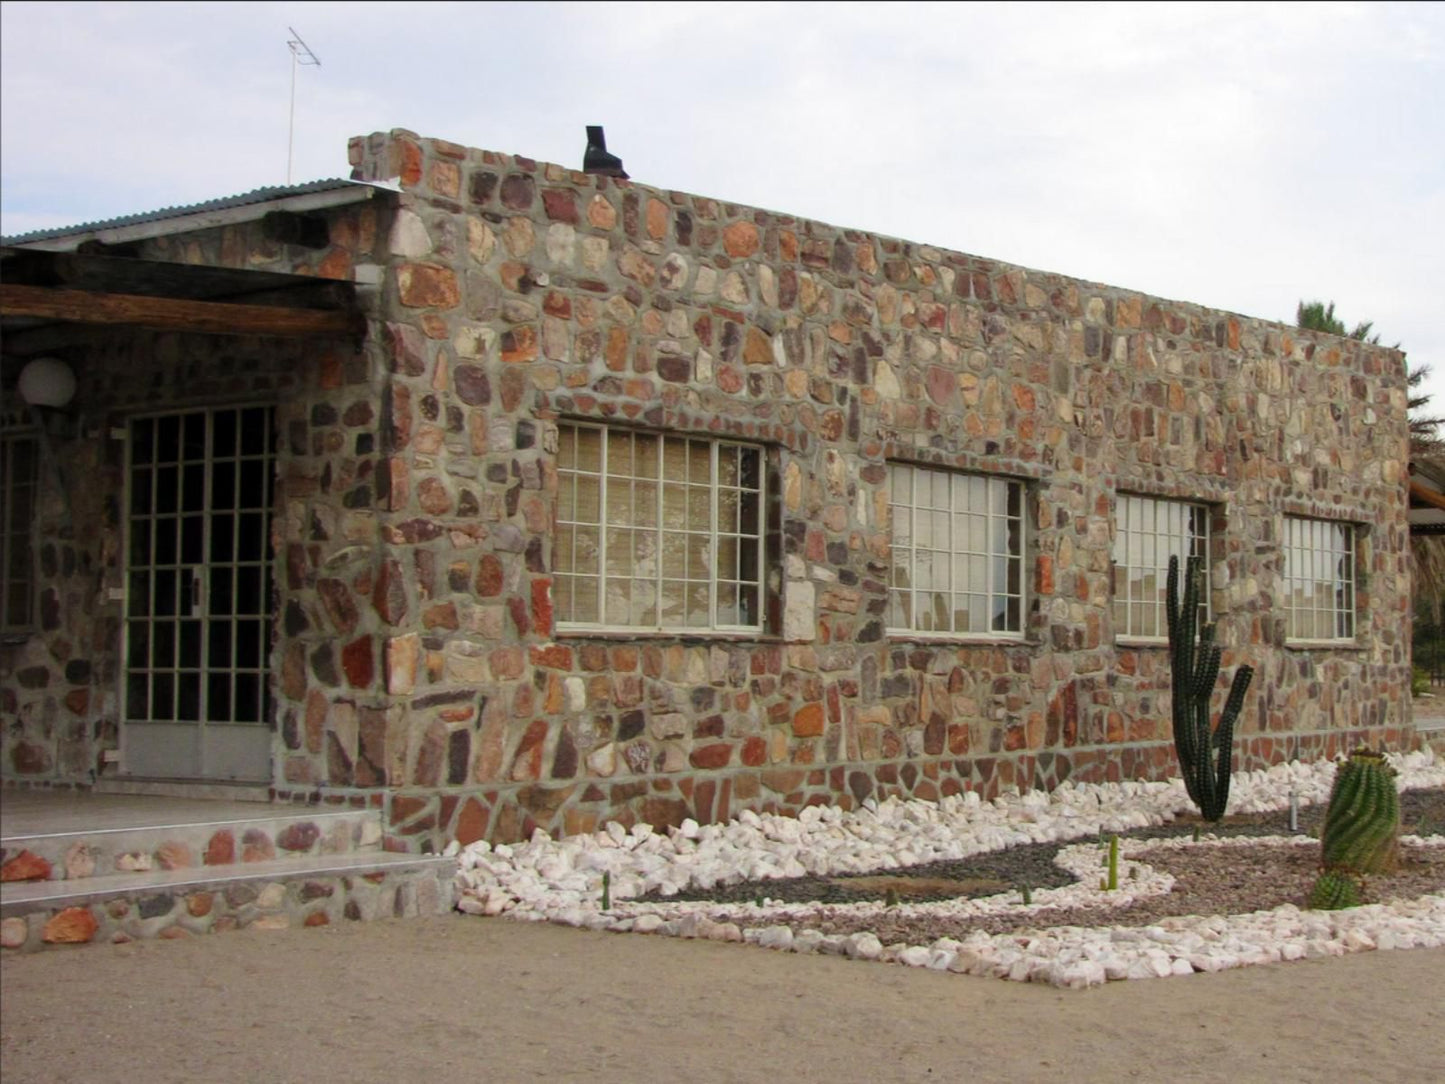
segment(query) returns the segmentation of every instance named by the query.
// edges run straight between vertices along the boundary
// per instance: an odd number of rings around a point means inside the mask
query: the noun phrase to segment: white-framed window
[[[14,634],[30,630],[34,626],[36,581],[31,539],[32,526],[36,510],[39,452],[38,441],[28,433],[0,437],[0,634]]]
[[[640,431],[567,421],[559,425],[557,526],[553,557],[555,614],[560,630],[761,631],[763,627],[766,501],[765,452],[760,446],[726,440]]]
[[[892,527],[892,557],[888,625],[893,632],[1022,637],[1024,598],[1023,554],[1025,550],[1024,487],[1021,481],[894,463],[889,466],[888,480]]]
[[[1188,556],[1199,556],[1205,570],[1200,602],[1200,625],[1209,620],[1209,597],[1210,509],[1204,504],[1122,494],[1116,500],[1116,529],[1113,552],[1114,635],[1121,638],[1166,641],[1168,636],[1166,601],[1169,557],[1178,557],[1181,581],[1181,597]]]
[[[1356,571],[1355,528],[1350,524],[1286,515],[1284,522],[1284,605],[1287,624],[1286,637],[1290,640],[1335,640],[1352,641],[1355,635]]]

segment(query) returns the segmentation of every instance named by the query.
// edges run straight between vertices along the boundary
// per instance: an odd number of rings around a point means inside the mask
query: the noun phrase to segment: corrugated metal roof
[[[177,206],[63,227],[38,230],[0,238],[0,245],[19,245],[101,230],[113,229],[273,201],[293,197],[354,187],[366,187],[365,183],[339,178],[331,178],[287,186],[270,186],[231,196],[218,198],[190,205]]]

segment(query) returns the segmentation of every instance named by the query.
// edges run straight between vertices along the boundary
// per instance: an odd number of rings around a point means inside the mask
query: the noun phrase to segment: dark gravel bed
[[[930,863],[867,874],[844,874],[742,882],[709,890],[691,889],[666,898],[654,892],[641,898],[648,901],[711,901],[721,903],[743,903],[765,898],[778,901],[835,904],[888,901],[891,897],[902,903],[981,897],[1016,890],[1022,884],[1034,889],[1066,886],[1075,879],[1053,862],[1063,843],[1051,842],[1021,845],[960,860]],[[1170,824],[1123,832],[1122,838],[1163,839],[1191,836],[1195,830],[1221,837],[1290,835],[1289,810],[1228,816],[1217,824],[1207,824],[1191,813]],[[1406,791],[1401,794],[1402,831],[1406,834],[1445,835],[1445,788]],[[1317,835],[1326,809],[1322,803],[1300,807],[1298,822],[1301,834]],[[1307,866],[1315,860],[1313,851],[1296,859]]]

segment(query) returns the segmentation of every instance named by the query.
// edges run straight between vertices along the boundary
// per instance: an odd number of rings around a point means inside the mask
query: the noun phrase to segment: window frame
[[[1188,556],[1197,554],[1202,560],[1204,577],[1199,619],[1201,627],[1213,620],[1212,602],[1213,508],[1208,502],[1144,493],[1120,492],[1115,499],[1115,529],[1110,561],[1111,609],[1115,641],[1145,645],[1168,645],[1167,604],[1167,573],[1169,556],[1179,556],[1181,581],[1185,574]],[[1141,550],[1152,550],[1154,554],[1155,596],[1152,601],[1132,594],[1133,579],[1128,572],[1137,566],[1119,559],[1121,548],[1127,550],[1130,538],[1139,535]],[[1154,633],[1135,631],[1136,607],[1152,609]],[[1176,535],[1169,522],[1160,530],[1161,513],[1166,517],[1172,508],[1183,512],[1182,533]],[[1148,517],[1137,527],[1132,524],[1136,514]],[[1120,575],[1127,593],[1120,596]],[[1193,530],[1193,521],[1202,524],[1202,530]],[[1120,608],[1122,604],[1125,620],[1120,624]],[[1145,628],[1140,611],[1138,628]],[[1160,541],[1166,542],[1161,554]],[[1141,561],[1140,570],[1147,568]]]
[[[890,560],[886,625],[888,636],[901,639],[941,639],[953,641],[1026,641],[1029,587],[1025,564],[1031,542],[1028,522],[1029,490],[1026,480],[1006,475],[931,466],[901,460],[888,462],[887,491],[890,519]],[[920,592],[949,597],[948,628],[923,628],[920,613]],[[919,551],[947,555],[947,586],[940,589],[921,582]],[[947,546],[920,546],[919,520],[922,513],[946,516]],[[959,600],[982,595],[988,629],[958,629]],[[971,549],[955,533],[959,516],[983,518],[983,550]],[[947,479],[948,508],[919,502],[919,480]],[[967,571],[962,591],[954,586],[960,559],[969,564],[981,559],[984,573],[983,588],[976,591]],[[899,588],[901,513],[907,513],[907,586]],[[985,508],[957,504],[960,495],[967,498],[973,479],[984,483]],[[909,479],[907,499],[902,501],[896,481],[906,472]],[[1005,544],[1011,552],[999,552],[996,524],[1003,524]],[[1001,585],[996,562],[1005,561]],[[909,599],[905,610],[899,599],[905,592]],[[1002,628],[992,627],[1000,617],[1005,622]],[[1015,615],[1009,628],[1010,601]],[[1010,568],[1016,586],[1010,591]],[[902,614],[909,624],[897,621]]]
[[[767,633],[772,600],[769,596],[769,570],[776,555],[770,539],[773,500],[769,449],[761,443],[686,431],[661,431],[580,419],[559,420],[555,462],[558,490],[551,560],[556,634],[560,635],[693,636],[761,636]],[[681,487],[685,502],[700,485],[690,477],[680,483],[665,472],[668,449],[680,444],[685,458],[691,445],[707,447],[707,526],[698,528],[686,517],[682,527],[668,526],[665,506],[668,489]],[[637,575],[637,550],[633,551],[632,574],[608,570],[609,532],[628,532],[634,541],[649,540],[657,571],[649,576]],[[654,474],[613,473],[610,458],[614,438],[629,440],[635,453],[639,439],[657,442]],[[654,622],[619,621],[610,610],[609,582],[626,581],[629,612],[636,609],[636,585],[650,588]],[[600,435],[597,470],[585,471],[564,462],[567,430],[579,433],[587,429]],[[626,522],[611,519],[612,486],[623,482],[635,501],[637,483],[656,486],[650,523],[629,502]],[[704,535],[706,579],[690,576],[691,546],[685,544],[683,574],[669,574],[665,551],[667,538],[680,536],[695,544]],[[572,515],[577,517],[576,486],[580,477],[597,478],[597,521],[563,518],[569,506],[564,487],[572,485]],[[595,572],[579,570],[575,549],[568,547],[564,534],[571,530],[571,546],[575,546],[579,530],[596,528]],[[590,579],[596,582],[596,621],[577,618],[577,585]],[[664,621],[665,584],[682,585],[682,624]],[[690,588],[706,583],[706,623],[688,624]],[[751,608],[752,622],[721,620],[723,586],[734,587],[738,615]],[[734,576],[722,576],[719,564],[720,538],[735,540]],[[733,530],[724,529],[720,522],[723,493],[739,493]],[[722,481],[719,468],[728,449],[736,449],[738,481]],[[745,456],[755,456],[756,484],[745,483]],[[752,550],[752,570],[747,570],[749,545]],[[751,590],[751,607],[743,600]],[[636,459],[631,470],[641,469]]]
[[[1281,595],[1286,645],[1307,645],[1348,646],[1356,643],[1360,626],[1359,602],[1360,580],[1360,526],[1352,522],[1300,515],[1286,514],[1283,518],[1280,552],[1282,589]],[[1296,577],[1293,565],[1322,556],[1333,559],[1335,571],[1330,580],[1334,605],[1298,607],[1295,601],[1296,584],[1318,586],[1325,581],[1318,579],[1306,581]],[[1320,618],[1325,617],[1336,630],[1335,635],[1302,635],[1297,632],[1298,622],[1305,613],[1311,617],[1317,630]],[[1342,544],[1338,548],[1312,543],[1327,542],[1326,534],[1333,531]],[[1296,541],[1296,529],[1307,527],[1313,537]],[[1340,560],[1348,561],[1348,569],[1342,577],[1339,573]],[[1348,595],[1347,605],[1340,605],[1338,601],[1342,590]],[[1339,630],[1343,619],[1349,628],[1343,634]]]
[[[38,433],[30,429],[0,433],[0,510],[4,511],[0,523],[0,637],[8,639],[23,637],[35,631],[38,615],[37,597],[40,578],[37,573],[33,530],[40,491],[42,443]],[[15,447],[29,445],[28,478],[17,481]],[[29,504],[17,513],[14,495],[18,485],[29,489]],[[10,621],[11,607],[19,592],[24,592],[22,620]],[[23,575],[13,574],[12,569],[16,563],[15,548],[22,544],[26,552],[20,562],[26,567]]]

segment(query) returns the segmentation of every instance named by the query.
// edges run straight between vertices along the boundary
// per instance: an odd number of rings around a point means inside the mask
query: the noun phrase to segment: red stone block
[[[550,591],[551,585],[551,577],[538,577],[533,579],[531,586],[532,623],[538,634],[551,635],[553,622],[553,605]]]
[[[504,363],[519,363],[533,361],[538,357],[538,336],[536,328],[531,325],[519,325],[502,334],[501,341],[501,356]]]
[[[550,669],[569,671],[573,668],[574,656],[571,648],[560,644],[550,644],[545,646],[533,647],[529,650],[529,659],[534,666]]]
[[[579,220],[575,193],[568,189],[543,189],[542,194],[543,203],[548,219],[576,225]]]
[[[821,736],[824,731],[824,713],[822,705],[817,703],[806,705],[794,714],[792,722],[793,735],[800,737],[808,737]]]
[[[375,661],[371,635],[365,635],[346,645],[342,651],[342,667],[351,686],[360,689],[369,689],[373,683],[375,671]]]
[[[286,826],[277,838],[277,844],[281,849],[292,852],[307,852],[313,847],[320,835],[320,829],[312,822],[297,822]]]
[[[718,769],[724,767],[731,761],[732,746],[727,743],[714,743],[694,750],[691,754],[689,759],[693,767],[702,770]]]
[[[754,767],[759,767],[766,763],[767,755],[767,742],[763,737],[754,735],[744,741],[741,754],[741,761],[745,766]]]
[[[81,907],[71,907],[61,911],[47,921],[43,929],[42,940],[47,943],[55,944],[68,943],[77,944],[89,942],[94,936],[98,928],[98,922],[88,909]]]
[[[208,842],[203,860],[205,865],[225,865],[235,863],[235,840],[231,831],[222,829],[214,833]]]
[[[7,882],[49,879],[52,869],[51,864],[43,858],[34,854],[28,850],[23,850],[0,866],[0,882]]]
[[[448,309],[455,308],[460,302],[460,289],[455,273],[448,268],[433,264],[419,263],[409,263],[401,266],[397,273],[401,304],[415,308],[435,308]]]
[[[464,846],[468,844],[485,838],[489,819],[489,812],[476,797],[470,797],[463,803],[457,817],[453,834],[457,841]]]

